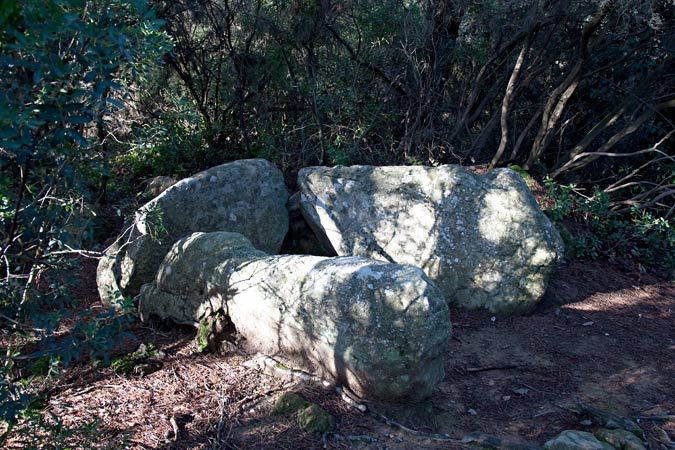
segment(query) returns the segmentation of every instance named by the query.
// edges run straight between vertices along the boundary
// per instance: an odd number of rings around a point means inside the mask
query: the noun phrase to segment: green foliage
[[[35,376],[57,376],[60,366],[79,361],[107,359],[110,349],[123,337],[133,316],[125,307],[96,312],[75,307],[77,300],[71,296],[68,287],[72,282],[72,272],[79,269],[82,242],[91,242],[91,222],[95,216],[92,204],[101,194],[94,186],[105,185],[108,130],[113,115],[119,114],[139,84],[148,81],[171,42],[160,28],[162,23],[143,0],[47,0],[38,2],[18,0],[1,3],[0,8],[0,274],[0,309],[3,327],[7,328],[8,346],[0,370],[0,421],[9,428],[0,440],[0,445],[12,429],[17,440],[27,430],[35,431],[34,438],[27,448],[41,448],[40,439],[66,438],[72,430],[64,429],[56,417],[50,417],[39,408],[39,387],[32,381]]]
[[[635,207],[629,214],[618,213],[612,209],[611,196],[596,188],[592,197],[583,196],[574,185],[560,185],[549,179],[545,179],[547,193],[544,202],[549,207],[544,210],[548,216],[559,228],[568,248],[568,253],[575,257],[596,259],[602,257],[622,256],[631,258],[643,266],[665,270],[671,277],[675,275],[675,222]]]
[[[223,339],[222,335],[226,321],[226,317],[222,311],[219,311],[214,314],[206,317],[201,320],[198,326],[197,334],[195,338],[195,345],[193,351],[195,353],[205,353],[208,351],[216,351],[220,342],[218,341]]]
[[[46,413],[41,405],[40,386],[48,386],[51,379],[59,375],[62,367],[77,361],[92,361],[101,360],[107,364],[110,350],[123,339],[132,337],[127,331],[129,323],[133,320],[131,301],[127,299],[117,310],[113,308],[97,313],[87,309],[71,315],[66,308],[59,308],[49,314],[31,315],[32,319],[29,323],[32,328],[15,327],[13,341],[27,343],[8,348],[4,362],[0,369],[0,425],[7,427],[6,433],[0,437],[0,445],[9,437],[10,431],[15,430],[11,438],[21,440],[21,436],[33,435],[30,448],[38,448],[38,438],[48,440],[54,438],[78,437],[77,442],[85,442],[91,438],[89,425],[79,428],[64,428],[56,415]],[[55,328],[66,320],[74,324],[68,332],[60,336],[55,333]],[[43,304],[50,300],[45,296]],[[25,348],[35,349],[28,352]]]
[[[123,175],[116,180],[118,190],[124,190],[137,185],[139,180],[161,175],[175,176],[179,178],[188,176],[206,167],[221,163],[213,152],[207,149],[207,131],[202,118],[191,100],[176,93],[180,91],[180,87],[173,84],[141,99],[141,103],[148,103],[142,109],[154,108],[151,115],[139,118],[127,138],[129,146],[128,150],[115,157],[112,163],[115,172]]]
[[[20,426],[11,425],[0,437],[0,443],[5,442],[11,432],[13,445],[26,450],[41,450],[47,448],[57,450],[114,448],[111,444],[102,447],[100,440],[100,421],[92,421],[79,425],[65,426],[57,415],[47,410],[44,399],[34,399],[30,404],[22,408],[20,416],[22,421]]]
[[[146,207],[145,226],[148,234],[152,240],[161,243],[161,238],[168,233],[164,223],[164,217],[162,209],[155,204],[150,207]]]
[[[556,179],[574,172],[580,186],[585,179],[601,179],[604,187],[640,167],[651,158],[655,169],[666,164],[661,155],[672,156],[675,142],[671,117],[674,85],[672,74],[675,48],[665,34],[674,26],[671,0],[599,3],[595,2],[416,2],[347,0],[342,2],[257,2],[212,0],[157,2],[177,47],[167,57],[171,70],[170,79],[180,97],[191,97],[190,113],[201,117],[201,131],[181,135],[195,138],[196,145],[140,147],[133,157],[140,173],[171,175],[185,167],[183,155],[208,146],[214,158],[196,157],[203,165],[246,157],[266,157],[291,173],[305,165],[439,163],[481,164],[492,160],[496,148],[501,148],[499,160],[536,174],[551,173]],[[669,211],[675,195],[658,196],[673,189],[661,176],[657,181],[663,188],[638,200],[652,210]],[[649,189],[655,181],[644,167],[638,177],[628,177]],[[520,49],[523,53],[520,75],[512,77]],[[595,16],[600,21],[597,28],[583,30]],[[589,48],[579,48],[581,35],[589,37]]]
[[[111,114],[119,112],[132,85],[145,79],[157,59],[167,48],[167,38],[159,29],[161,23],[146,6],[143,0],[119,1],[49,0],[42,2],[10,2],[13,6],[0,10],[4,33],[0,48],[0,148],[0,165],[3,175],[0,184],[0,228],[3,242],[0,255],[9,270],[25,273],[38,262],[49,261],[55,252],[79,247],[87,224],[87,203],[93,198],[88,177],[101,162],[102,132]],[[28,255],[24,250],[28,248],[34,249]]]
[[[125,375],[138,374],[142,374],[144,375],[148,373],[148,369],[153,368],[159,369],[161,367],[159,363],[151,364],[155,361],[147,361],[160,358],[164,355],[152,343],[148,344],[141,343],[137,350],[121,358],[117,358],[111,362],[110,366],[116,373]]]

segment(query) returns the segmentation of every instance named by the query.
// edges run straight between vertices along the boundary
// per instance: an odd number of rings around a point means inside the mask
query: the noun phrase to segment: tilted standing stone
[[[288,215],[285,205],[288,195],[281,172],[270,162],[260,159],[238,161],[211,168],[176,183],[137,211],[132,224],[100,261],[97,272],[97,282],[100,295],[105,304],[115,304],[121,295],[137,295],[142,285],[152,281],[160,264],[167,252],[177,240],[194,232],[229,231],[241,233],[250,239],[255,247],[270,253],[278,252],[288,228]]]
[[[365,166],[311,167],[302,169],[298,176],[303,214],[317,235],[334,248],[339,256],[356,255],[420,267],[440,288],[450,305],[506,313],[516,313],[529,311],[544,294],[549,276],[563,254],[563,243],[556,229],[539,208],[521,176],[510,169],[497,169],[482,175],[473,174],[458,166],[448,165],[434,168],[417,166],[379,167]]]
[[[335,378],[363,397],[388,401],[416,401],[427,397],[444,375],[442,353],[451,334],[451,324],[446,302],[438,289],[419,268],[356,257],[331,258],[301,255],[269,256],[253,247],[247,239],[237,233],[196,233],[177,242],[163,261],[154,283],[144,286],[139,297],[139,309],[143,320],[153,317],[191,323],[203,321],[221,311],[230,318],[247,349],[292,362],[314,372]]]

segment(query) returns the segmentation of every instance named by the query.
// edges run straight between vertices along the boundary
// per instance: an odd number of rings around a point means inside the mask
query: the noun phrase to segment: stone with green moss
[[[429,396],[444,375],[443,353],[451,333],[451,324],[447,305],[440,291],[419,268],[358,257],[328,258],[305,255],[268,255],[258,250],[244,236],[234,233],[216,232],[212,233],[196,233],[178,241],[164,259],[154,283],[147,285],[139,297],[139,311],[142,317],[155,316],[180,323],[201,322],[218,311],[225,311],[244,351],[281,356],[285,363],[322,377],[335,378],[363,398],[392,402],[419,401]],[[210,327],[204,325],[200,333],[206,339]]]
[[[604,442],[599,441],[593,434],[587,432],[575,430],[565,430],[559,434],[559,435],[548,441],[543,446],[543,450],[614,450],[614,447]]]
[[[316,404],[310,404],[309,406],[301,410],[298,415],[298,423],[301,428],[309,433],[316,434],[322,434],[334,431],[335,427],[334,418],[327,412]]]
[[[207,351],[209,346],[209,337],[212,332],[212,325],[211,320],[207,318],[207,319],[201,321],[199,324],[195,341],[195,346],[194,353],[203,353]]]
[[[549,278],[563,255],[564,245],[556,229],[539,207],[520,170],[496,169],[480,175],[472,173],[459,166],[446,165],[438,167],[406,166],[373,167],[366,166],[306,167],[297,174],[301,208],[309,226],[341,256],[361,256],[420,267],[438,287],[450,305],[471,309],[486,309],[494,313],[526,313],[536,306],[545,292]]]
[[[597,438],[602,441],[610,444],[618,450],[646,450],[641,440],[634,434],[626,430],[620,429],[609,429],[601,428],[594,433]]]
[[[284,392],[276,400],[272,408],[272,415],[283,415],[298,411],[309,406],[310,404],[306,399],[296,392]]]
[[[149,344],[141,343],[137,350],[122,357],[113,360],[110,366],[116,373],[128,375],[133,374],[137,374],[146,375],[160,369],[163,365],[158,361],[147,361],[163,357],[163,353],[158,350],[154,344]]]
[[[197,335],[195,339],[195,347],[193,351],[195,353],[215,352],[226,337],[225,332],[228,319],[221,310],[215,314],[207,316],[200,321],[198,326]]]
[[[118,239],[118,244],[110,247],[100,261],[97,271],[97,283],[102,301],[107,305],[117,305],[119,298],[115,293],[120,293],[124,297],[135,297],[144,284],[152,282],[164,257],[178,239],[197,231],[209,231],[226,230],[240,233],[248,237],[256,247],[271,253],[278,253],[288,228],[288,212],[285,205],[288,197],[282,172],[271,163],[261,159],[250,159],[237,161],[214,167],[177,182],[138,210],[129,222],[133,222]],[[192,282],[200,281],[193,278]]]

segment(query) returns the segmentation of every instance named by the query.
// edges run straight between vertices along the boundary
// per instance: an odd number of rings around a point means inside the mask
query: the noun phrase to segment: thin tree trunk
[[[506,148],[509,136],[508,121],[508,117],[511,109],[512,99],[514,95],[515,87],[526,56],[531,46],[532,36],[529,34],[522,47],[515,64],[510,78],[508,82],[505,94],[502,102],[500,123],[501,129],[501,137],[499,146],[489,166],[490,169],[494,168],[501,158]]]
[[[527,161],[524,167],[528,171],[550,145],[565,107],[576,89],[582,77],[583,71],[589,56],[589,42],[591,37],[599,27],[613,4],[615,0],[605,0],[593,17],[583,28],[581,32],[578,58],[572,69],[561,83],[552,93],[546,103],[543,112],[541,125],[533,144]]]

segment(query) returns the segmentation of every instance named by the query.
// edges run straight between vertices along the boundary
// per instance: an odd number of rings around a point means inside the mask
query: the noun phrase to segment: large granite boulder
[[[237,161],[208,169],[173,185],[138,210],[132,222],[99,262],[97,273],[98,292],[105,304],[116,304],[122,296],[136,296],[142,285],[153,280],[157,270],[167,252],[177,240],[194,232],[229,231],[241,233],[251,240],[255,247],[270,253],[278,253],[288,228],[288,213],[285,206],[288,195],[281,172],[269,162],[261,159]]]
[[[521,313],[529,311],[544,294],[549,276],[563,254],[563,243],[557,231],[540,209],[521,176],[510,169],[497,169],[482,175],[473,174],[458,166],[448,165],[434,168],[417,166],[381,167],[364,166],[312,167],[302,169],[298,176],[303,214],[314,231],[341,256],[356,255],[417,266],[423,269],[442,291],[450,305],[502,313]]]
[[[364,397],[386,401],[416,401],[427,397],[444,375],[442,353],[451,334],[451,324],[447,305],[440,291],[419,268],[356,257],[325,257],[302,255],[267,256],[238,233],[195,233],[177,242],[166,256],[153,283],[144,286],[139,297],[139,310],[144,320],[154,317],[185,323],[201,323],[218,313],[225,314],[234,325],[247,350],[259,352],[296,364],[310,371],[336,379]]]

